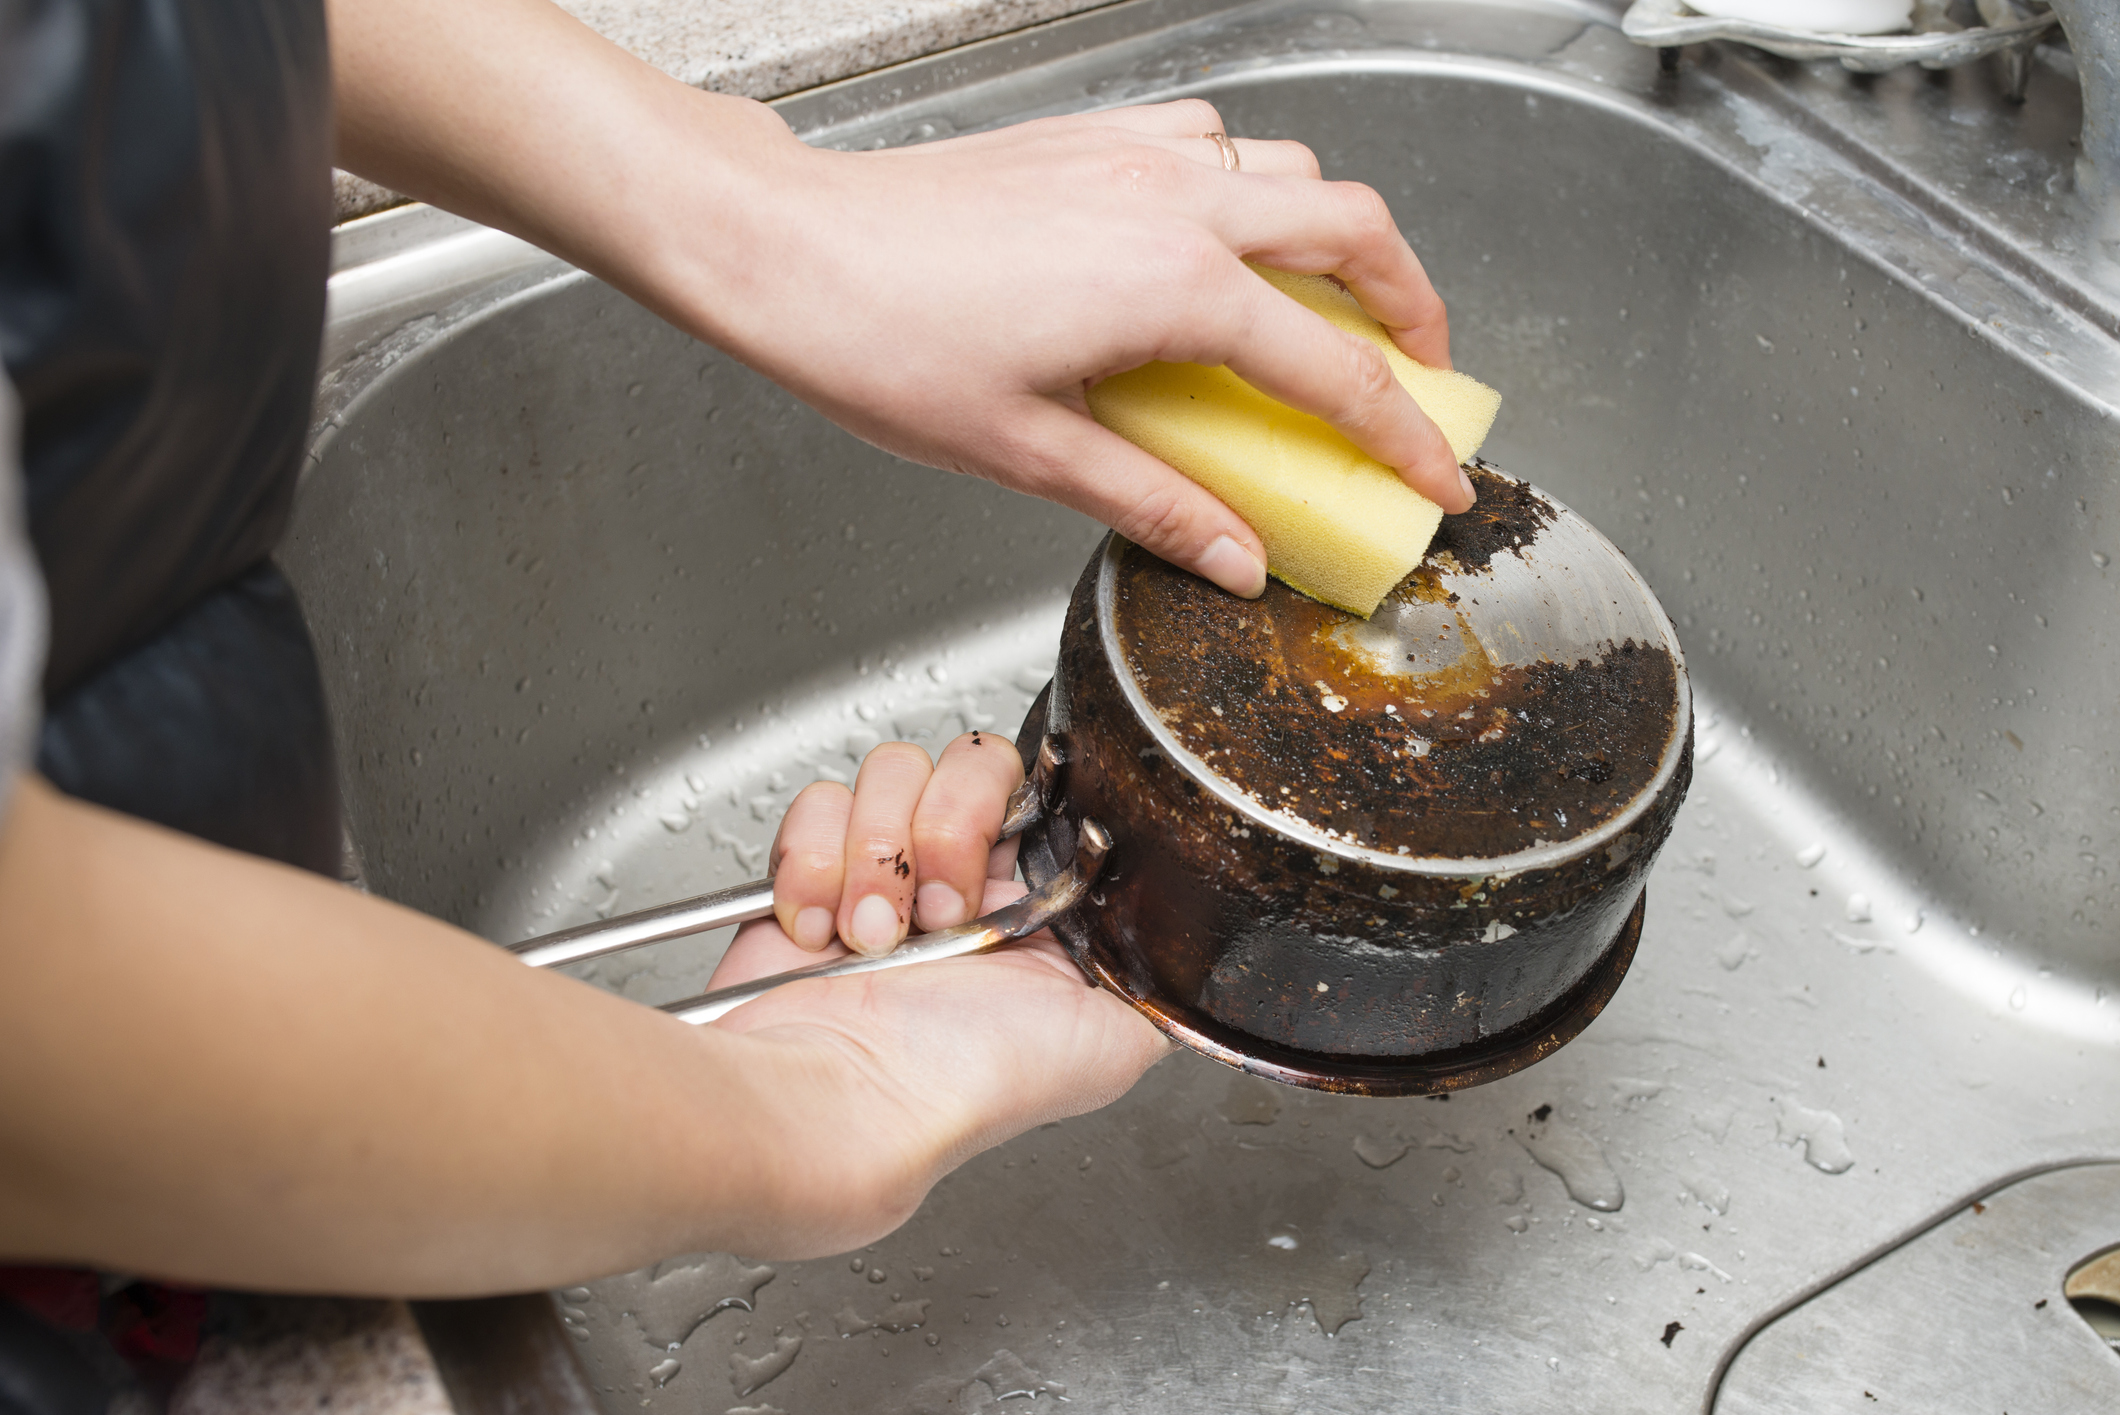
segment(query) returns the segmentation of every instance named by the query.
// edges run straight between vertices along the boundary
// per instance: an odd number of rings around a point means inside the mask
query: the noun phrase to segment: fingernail
[[[964,921],[969,915],[964,898],[950,886],[939,881],[931,881],[920,885],[916,897],[918,917],[923,928],[931,930],[951,927]]]
[[[795,920],[794,941],[806,950],[820,950],[831,941],[834,933],[834,920],[832,911],[820,906],[810,906],[799,911]]]
[[[1460,466],[1458,470],[1459,483],[1466,502],[1465,509],[1469,509],[1476,501],[1476,495],[1473,484],[1466,469]]]
[[[1196,563],[1196,572],[1232,593],[1248,599],[1259,597],[1264,591],[1267,573],[1265,565],[1230,536],[1218,536]]]
[[[858,902],[851,917],[852,937],[849,941],[856,951],[872,957],[888,954],[902,938],[902,928],[895,906],[883,896],[869,895]]]

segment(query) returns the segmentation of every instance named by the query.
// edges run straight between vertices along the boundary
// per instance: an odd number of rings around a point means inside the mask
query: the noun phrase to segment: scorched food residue
[[[1579,836],[1620,812],[1652,783],[1672,729],[1676,703],[1676,665],[1664,648],[1627,641],[1576,661],[1496,665],[1468,630],[1450,642],[1462,651],[1445,665],[1408,660],[1408,672],[1381,672],[1375,657],[1345,647],[1351,616],[1272,582],[1261,600],[1245,604],[1147,554],[1129,554],[1117,584],[1116,620],[1129,665],[1147,700],[1185,748],[1257,801],[1359,845],[1414,857],[1492,858]],[[1524,485],[1482,472],[1476,511],[1447,519],[1427,559],[1387,598],[1425,602],[1443,611],[1452,601],[1439,575],[1484,571],[1494,556],[1531,542],[1553,509]]]

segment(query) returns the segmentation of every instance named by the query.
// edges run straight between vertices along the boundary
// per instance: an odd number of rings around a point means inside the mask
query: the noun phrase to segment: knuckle
[[[1248,139],[1251,144],[1271,161],[1275,168],[1317,179],[1322,176],[1321,166],[1313,150],[1302,142],[1283,139],[1270,140]]]
[[[848,864],[873,877],[880,874],[899,880],[909,879],[913,873],[915,852],[910,840],[873,834],[857,842],[851,842],[846,853]]]
[[[1423,280],[1412,294],[1410,301],[1414,316],[1414,323],[1423,328],[1432,326],[1441,327],[1447,325],[1447,312],[1444,301],[1431,284]]]
[[[879,781],[895,781],[916,778],[931,769],[932,764],[925,750],[915,744],[893,740],[872,748],[863,761],[860,776],[861,783],[873,787]]]
[[[1159,554],[1173,550],[1180,546],[1190,529],[1193,519],[1182,491],[1174,487],[1160,487],[1144,493],[1130,506],[1117,529],[1129,540]]]
[[[983,857],[991,847],[988,835],[974,827],[961,817],[951,817],[921,823],[916,826],[915,837],[917,852],[922,860],[940,863],[951,860],[960,860],[969,854]]]
[[[945,758],[952,766],[963,765],[1003,781],[1011,789],[1023,777],[1023,767],[1012,742],[1006,737],[989,731],[974,729],[958,736],[945,751]]]
[[[1373,188],[1361,183],[1339,183],[1338,187],[1346,208],[1345,221],[1362,235],[1372,238],[1399,235],[1397,226],[1386,199]]]
[[[844,858],[837,852],[814,848],[791,848],[783,853],[781,860],[782,873],[822,879],[837,875],[842,869]]]
[[[783,830],[787,819],[795,818],[798,812],[806,812],[827,807],[832,804],[837,793],[845,792],[846,788],[838,783],[820,780],[808,784],[799,791],[790,806]]]
[[[1401,394],[1397,380],[1382,352],[1366,341],[1347,336],[1349,363],[1346,373],[1343,415],[1351,421],[1371,422]]]
[[[1187,98],[1174,101],[1169,107],[1180,119],[1189,125],[1197,124],[1202,132],[1222,130],[1222,120],[1217,109],[1207,100],[1196,98]]]
[[[1184,228],[1167,233],[1156,243],[1150,268],[1153,287],[1166,305],[1176,301],[1182,310],[1188,297],[1216,290],[1224,284],[1235,259],[1227,247],[1204,231],[1194,228]]]
[[[1138,143],[1124,146],[1108,156],[1115,184],[1127,190],[1161,196],[1177,190],[1191,174],[1184,170],[1188,165],[1182,157],[1160,148]]]

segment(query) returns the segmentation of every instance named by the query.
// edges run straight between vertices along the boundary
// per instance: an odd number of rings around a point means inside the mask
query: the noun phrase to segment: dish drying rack
[[[1736,40],[1786,58],[1801,60],[1833,58],[1855,73],[1881,73],[1913,63],[1932,70],[1955,68],[1992,55],[2002,56],[2006,95],[2012,102],[2022,101],[2029,76],[2032,50],[2060,20],[2042,0],[1977,0],[1982,26],[1958,27],[1941,16],[1942,5],[1916,3],[1916,33],[1882,35],[1844,35],[1797,29],[1757,21],[1704,16],[1692,12],[1679,0],[1635,0],[1621,20],[1622,33],[1636,44],[1658,49],[1665,68],[1675,68],[1681,46],[1721,39]]]

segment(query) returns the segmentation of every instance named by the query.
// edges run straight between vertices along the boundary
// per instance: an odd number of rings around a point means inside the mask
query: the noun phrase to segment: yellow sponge
[[[1440,521],[1440,509],[1322,420],[1268,398],[1223,367],[1156,362],[1098,383],[1087,395],[1095,419],[1204,486],[1246,520],[1264,540],[1271,573],[1301,592],[1367,618],[1386,594],[1419,562]],[[1370,340],[1382,350],[1399,381],[1442,431],[1460,462],[1469,461],[1485,439],[1500,404],[1499,394],[1463,374],[1426,367],[1406,356],[1338,283],[1324,276],[1297,276],[1253,266],[1269,283],[1338,327]]]

